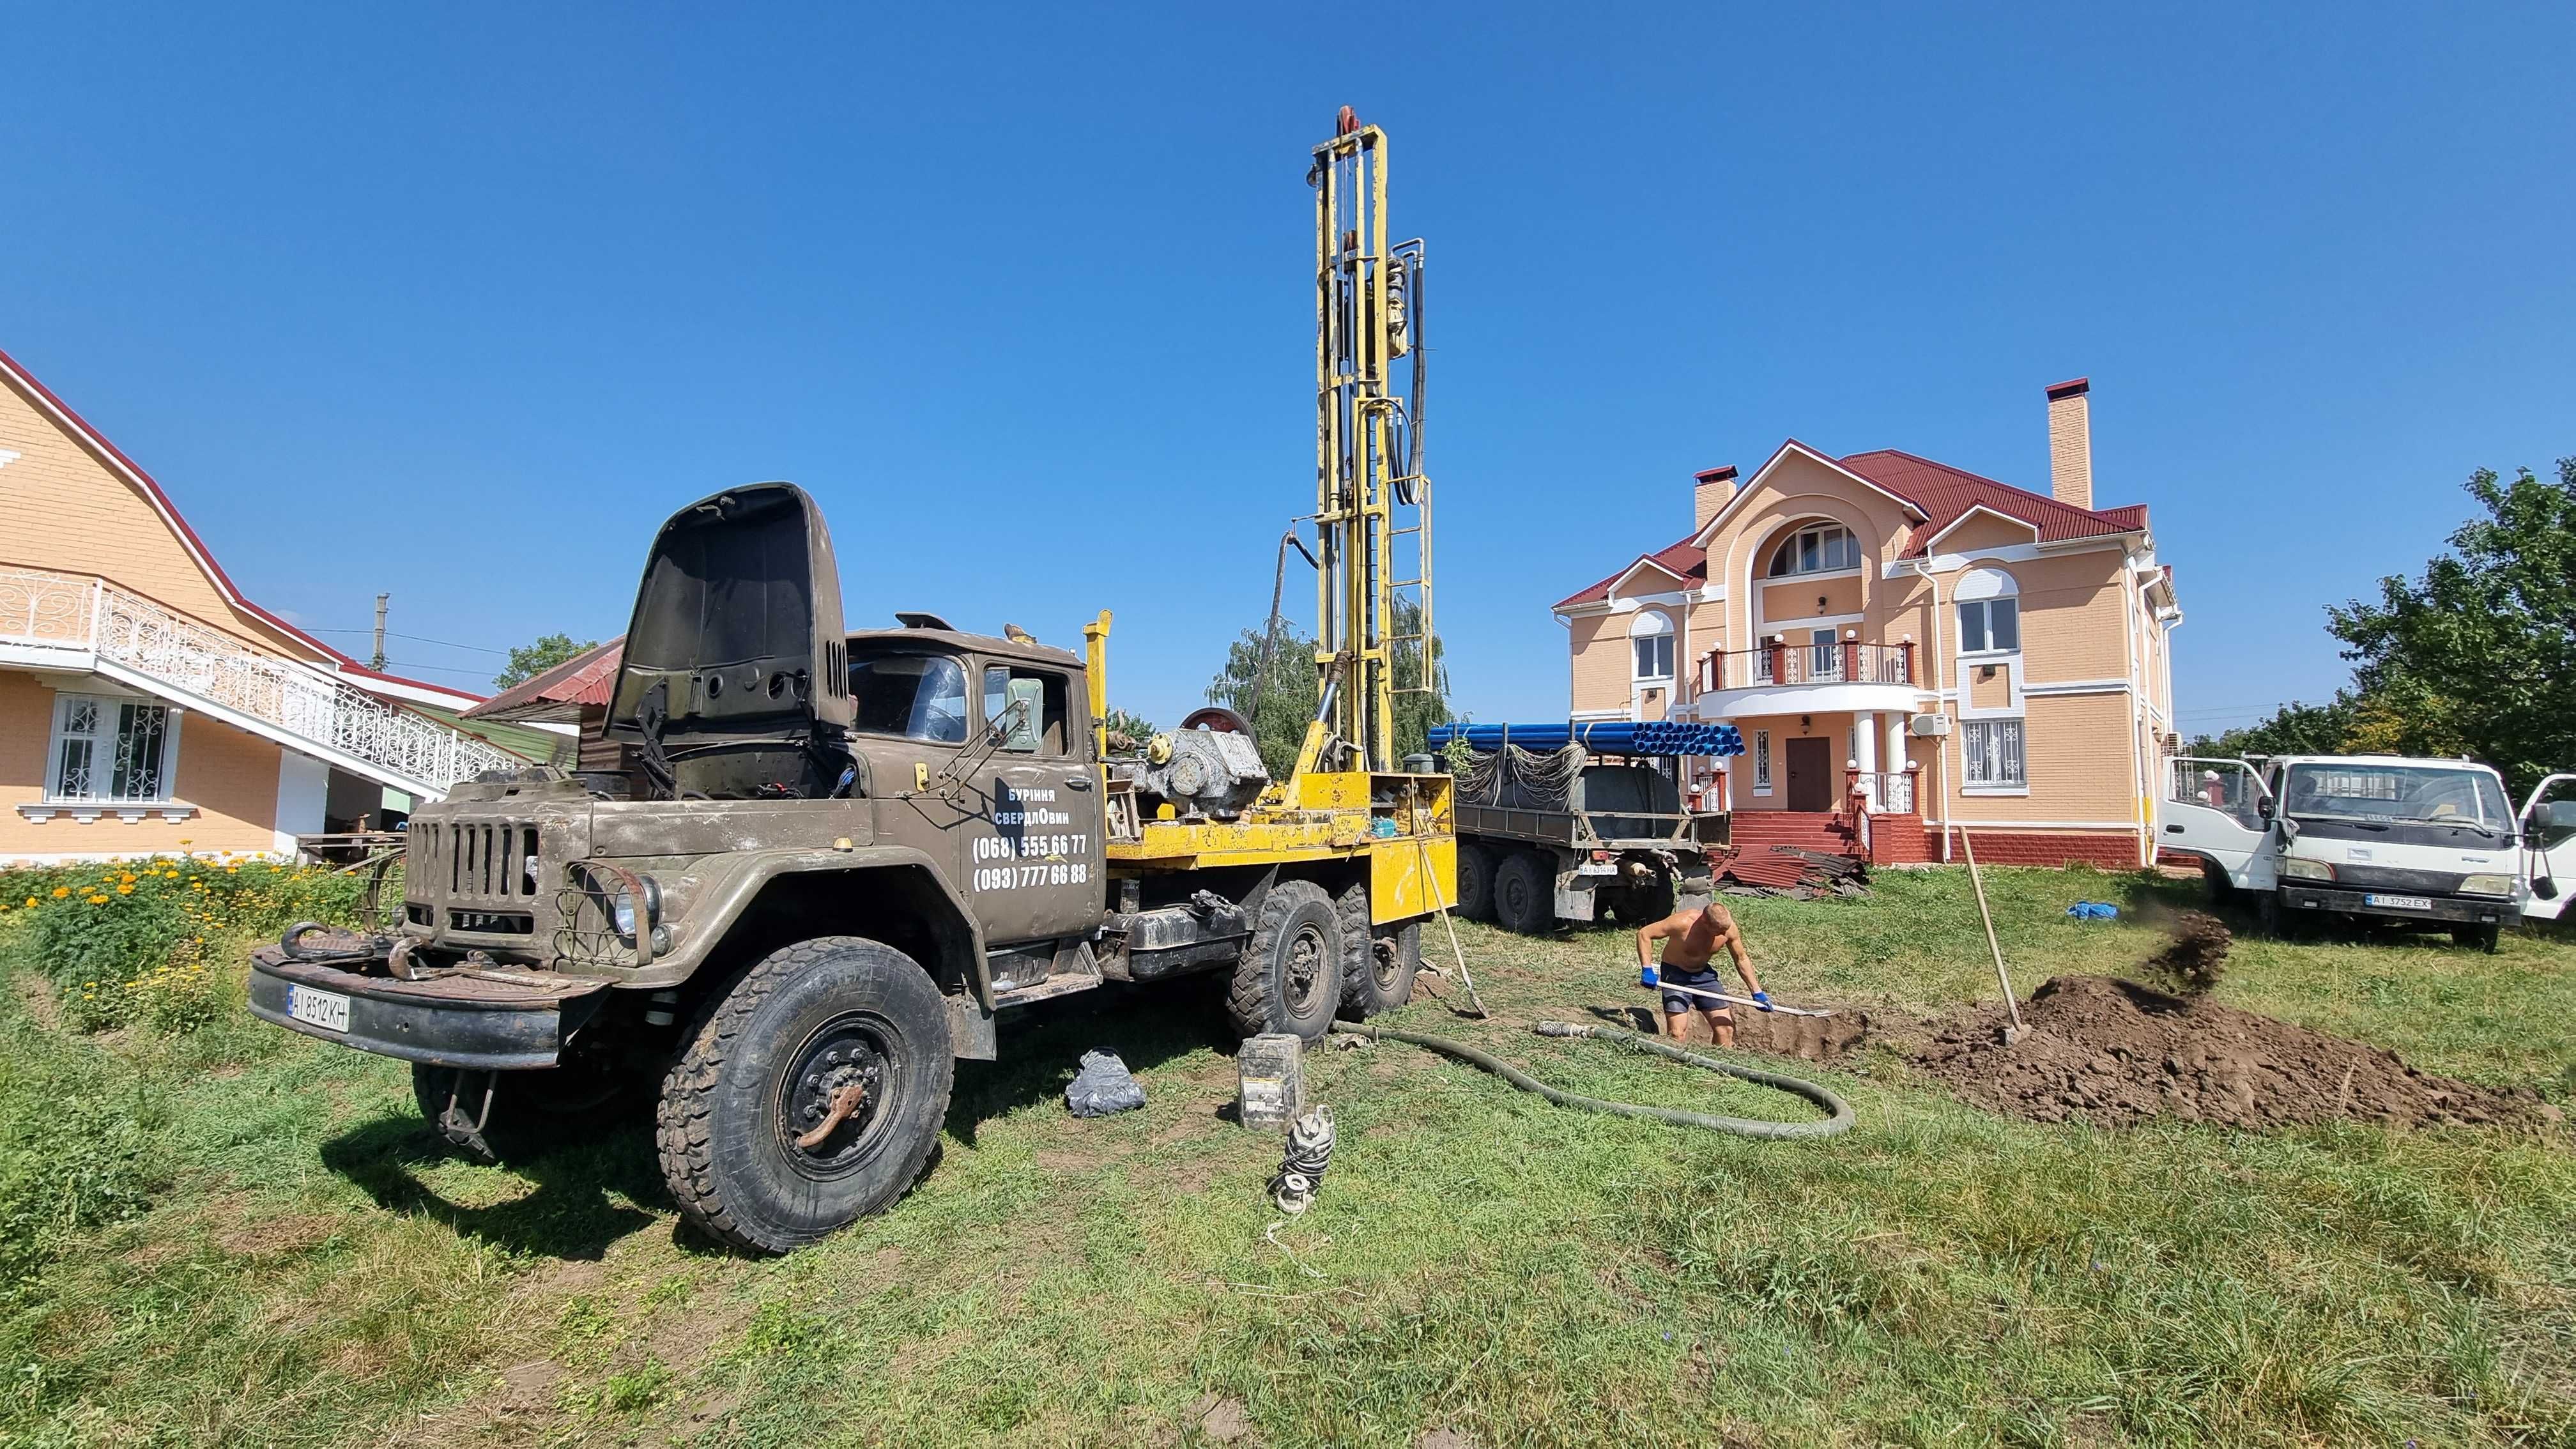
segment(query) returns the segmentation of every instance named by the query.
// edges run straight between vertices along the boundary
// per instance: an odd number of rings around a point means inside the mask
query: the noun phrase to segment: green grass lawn
[[[1821,1075],[1854,1102],[1858,1129],[1824,1144],[1768,1144],[1562,1111],[1470,1070],[1395,1043],[1310,1056],[1309,1086],[1339,1114],[1340,1147],[1315,1210],[1284,1225],[1260,1195],[1278,1148],[1225,1122],[1234,1069],[1210,993],[1188,986],[1071,998],[1004,1030],[1002,1064],[963,1064],[942,1158],[900,1207],[785,1261],[731,1258],[677,1231],[641,1124],[517,1169],[476,1167],[439,1152],[414,1113],[403,1068],[230,1018],[189,1038],[68,1034],[24,968],[0,990],[0,1200],[12,1204],[0,1312],[0,1440],[15,1444],[1206,1443],[1410,1445],[1443,1428],[1474,1444],[2576,1443],[2576,1155],[2564,1140],[2345,1125],[2263,1136],[2176,1125],[2122,1134],[1997,1119],[1909,1081],[1900,1054],[1879,1047]],[[2495,958],[2442,946],[2240,942],[2220,998],[2394,1048],[2423,1068],[2576,1099],[2576,942],[2513,936]],[[1788,1099],[1595,1044],[1536,1039],[1525,1022],[1644,1006],[1626,936],[1603,930],[1535,941],[1461,928],[1494,1023],[1465,1022],[1423,997],[1391,1021],[1479,1043],[1574,1091],[1754,1116],[1804,1112]],[[1998,993],[1962,874],[1886,873],[1869,899],[1737,902],[1772,992],[1925,1014]],[[1993,871],[1988,882],[2017,982],[2132,967],[2160,941],[2136,916],[2197,903],[2197,890],[2090,872]],[[1066,1115],[1059,1091],[1086,1047],[1122,1052],[1150,1094],[1145,1111],[1088,1123]],[[2079,924],[2061,914],[2077,898],[2122,903],[2121,923]]]

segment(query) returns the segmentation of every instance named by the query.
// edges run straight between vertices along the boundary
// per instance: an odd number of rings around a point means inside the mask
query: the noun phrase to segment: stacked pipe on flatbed
[[[1745,752],[1739,731],[1732,725],[1669,720],[1665,721],[1601,721],[1528,724],[1455,724],[1434,726],[1427,735],[1431,748],[1442,748],[1460,738],[1478,752],[1494,752],[1509,744],[1542,754],[1576,743],[1595,753],[1624,755],[1714,757],[1740,755]]]

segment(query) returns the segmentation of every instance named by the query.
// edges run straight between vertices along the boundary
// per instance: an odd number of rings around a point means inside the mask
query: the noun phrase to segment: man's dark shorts
[[[1659,972],[1659,982],[1669,986],[1683,986],[1705,991],[1723,990],[1719,974],[1712,966],[1693,971],[1679,971],[1664,969]],[[1668,1014],[1691,1011],[1726,1011],[1729,1003],[1707,997],[1691,995],[1667,990],[1662,995],[1663,1009]]]

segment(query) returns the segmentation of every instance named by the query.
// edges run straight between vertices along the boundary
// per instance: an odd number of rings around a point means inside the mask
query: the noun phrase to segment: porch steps
[[[1859,853],[1856,834],[1840,816],[1830,812],[1805,812],[1737,810],[1731,817],[1731,840],[1740,855],[1766,855],[1775,846],[1788,846],[1833,854],[1852,855]]]

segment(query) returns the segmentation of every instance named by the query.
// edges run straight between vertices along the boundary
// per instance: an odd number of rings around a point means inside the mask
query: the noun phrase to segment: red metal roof
[[[1921,557],[1927,542],[1972,509],[1980,506],[2034,526],[2039,541],[2047,542],[2142,530],[2148,526],[2145,504],[2094,510],[2080,509],[2050,497],[1898,450],[1883,449],[1849,455],[1837,460],[1842,467],[1914,505],[1926,518],[1908,535],[1902,556]],[[1645,558],[1689,581],[1695,587],[1707,581],[1706,555],[1686,538]],[[1606,599],[1611,585],[1637,565],[1633,560],[1618,571],[1559,601],[1554,607],[1560,610]]]
[[[461,713],[467,718],[500,720],[576,722],[582,707],[604,707],[609,703],[622,655],[622,636],[596,646]]]
[[[1683,579],[1692,588],[1706,583],[1706,553],[1686,538],[1652,554],[1630,562],[1614,573],[1558,602],[1554,607],[1560,609],[1607,597],[1609,586],[1638,566],[1638,562],[1650,562]]]

